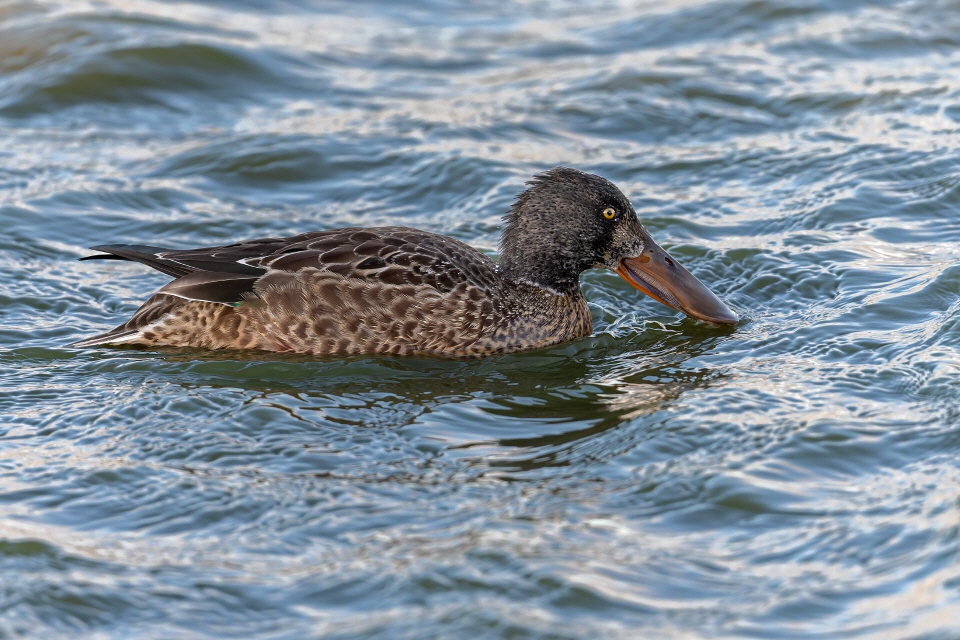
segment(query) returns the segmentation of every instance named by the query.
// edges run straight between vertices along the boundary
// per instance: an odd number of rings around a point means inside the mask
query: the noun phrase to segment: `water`
[[[0,5],[0,569],[0,637],[173,638],[960,638],[960,213],[960,3],[953,1],[611,1],[588,8],[572,2],[208,2],[11,0]],[[560,163],[599,173],[621,185],[654,237],[746,319],[735,329],[706,328],[642,296],[613,274],[592,271],[582,278],[595,320],[595,336],[547,350],[468,363],[376,358],[337,360],[182,350],[69,350],[64,344],[114,326],[166,280],[132,264],[76,262],[92,244],[127,241],[186,247],[350,225],[404,224],[448,234],[493,252],[502,213],[531,174]]]

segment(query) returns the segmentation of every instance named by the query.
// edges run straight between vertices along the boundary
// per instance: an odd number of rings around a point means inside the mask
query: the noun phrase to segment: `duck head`
[[[504,278],[530,283],[560,293],[568,293],[579,287],[579,275],[589,268],[604,268],[614,271],[634,287],[660,302],[697,319],[718,324],[736,324],[740,318],[697,279],[658,245],[640,223],[630,202],[616,186],[604,178],[565,167],[559,167],[536,176],[518,197],[504,218],[505,226],[501,237],[499,271]]]

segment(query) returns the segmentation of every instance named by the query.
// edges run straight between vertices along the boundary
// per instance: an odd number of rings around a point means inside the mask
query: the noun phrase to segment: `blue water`
[[[960,639],[960,4],[949,0],[865,2],[825,0],[539,2],[79,1],[9,0],[0,11],[0,638],[919,638]],[[380,358],[327,359],[192,350],[68,349],[63,345],[121,323],[165,278],[134,264],[77,262],[91,244],[133,242],[184,248],[351,225],[405,224],[452,236],[495,252],[501,216],[531,174],[562,164],[602,174],[622,186],[653,236],[745,319],[736,329],[708,328],[644,297],[610,272],[587,272],[582,281],[596,324],[594,336],[547,350],[468,363]]]

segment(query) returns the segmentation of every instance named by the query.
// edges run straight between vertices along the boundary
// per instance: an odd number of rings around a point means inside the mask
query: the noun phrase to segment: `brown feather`
[[[481,252],[450,238],[406,227],[388,227],[371,229],[344,229],[306,234],[285,239],[269,238],[219,247],[158,253],[161,259],[177,264],[209,267],[221,264],[233,271],[238,263],[263,271],[262,276],[196,270],[166,285],[125,323],[109,333],[77,344],[109,342],[109,336],[122,337],[124,344],[185,346],[288,351],[321,355],[386,354],[467,358],[545,346],[588,334],[591,329],[590,315],[581,294],[559,296],[538,287],[504,280],[496,273],[496,264]],[[131,329],[140,333],[131,340]]]
[[[510,208],[501,238],[499,265],[484,254],[455,239],[406,227],[350,228],[306,233],[287,238],[261,238],[222,246],[175,251],[146,245],[108,245],[97,247],[106,257],[137,261],[175,277],[146,302],[129,321],[109,332],[80,342],[78,346],[119,343],[287,351],[322,355],[387,354],[469,358],[542,347],[584,336],[591,331],[591,317],[579,285],[580,274],[586,269],[605,268],[620,272],[621,260],[634,259],[650,241],[627,198],[609,180],[560,166],[535,177]],[[631,271],[634,286],[643,279]]]

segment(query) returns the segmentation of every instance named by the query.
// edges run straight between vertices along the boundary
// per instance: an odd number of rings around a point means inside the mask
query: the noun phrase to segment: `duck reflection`
[[[401,439],[409,446],[405,455],[454,460],[478,473],[517,477],[535,470],[609,459],[651,437],[651,429],[643,427],[644,419],[666,413],[683,394],[715,384],[725,376],[715,368],[690,366],[690,361],[714,348],[725,337],[714,330],[702,331],[690,320],[668,325],[651,324],[644,332],[622,338],[602,334],[552,349],[473,362],[378,358],[326,361],[301,356],[225,353],[164,352],[157,356],[178,369],[178,383],[199,396],[217,388],[238,390],[246,407],[276,409],[292,422],[301,423],[302,439],[315,438],[312,444],[330,453],[351,448],[359,458],[356,442],[370,439],[379,429],[383,441]],[[245,433],[274,432],[281,428],[277,423],[246,424]],[[237,421],[258,413],[240,408]]]

